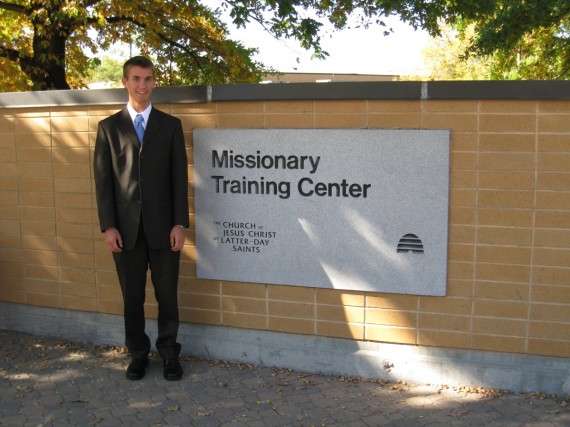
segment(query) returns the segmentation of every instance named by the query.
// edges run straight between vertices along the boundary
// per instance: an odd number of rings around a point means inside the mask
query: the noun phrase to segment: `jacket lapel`
[[[156,111],[154,107],[151,110],[148,121],[145,131],[144,140],[144,144],[149,144],[154,139],[154,135],[161,129],[160,122],[160,118]]]
[[[133,122],[129,113],[126,107],[121,111],[120,117],[119,124],[121,130],[121,134],[124,135],[127,140],[138,147],[140,145],[135,131]],[[146,133],[145,138],[146,140]]]

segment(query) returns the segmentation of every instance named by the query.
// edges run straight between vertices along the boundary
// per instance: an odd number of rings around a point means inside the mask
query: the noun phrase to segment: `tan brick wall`
[[[194,227],[188,230],[181,266],[180,291],[181,318],[186,322],[384,342],[570,357],[570,101],[400,101],[309,101],[239,102],[157,105],[182,119],[188,148],[190,181],[192,177],[192,128],[443,128],[451,130],[449,255],[447,297],[432,297],[344,291],[259,284],[211,281],[196,279]],[[111,256],[104,247],[96,216],[91,160],[98,121],[122,106],[109,106],[0,109],[0,301],[115,314],[122,312],[121,296]],[[148,316],[156,317],[156,302],[149,282],[147,296]],[[191,224],[195,223],[192,186],[190,190]]]

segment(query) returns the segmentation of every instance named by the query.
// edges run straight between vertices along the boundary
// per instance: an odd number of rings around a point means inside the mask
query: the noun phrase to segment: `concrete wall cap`
[[[419,82],[411,81],[389,82],[337,82],[315,83],[263,84],[237,84],[183,87],[156,87],[153,97],[153,103],[171,103],[175,104],[217,102],[267,101],[326,100],[566,100],[570,99],[570,81],[560,80],[552,81],[441,81]],[[51,91],[0,93],[0,108],[18,108],[87,105],[109,105],[127,102],[125,89],[118,89],[62,90]]]

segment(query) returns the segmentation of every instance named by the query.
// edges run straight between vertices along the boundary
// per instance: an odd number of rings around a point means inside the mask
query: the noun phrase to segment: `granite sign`
[[[425,295],[446,295],[449,178],[449,130],[434,130],[248,129],[195,129],[193,137],[195,180],[197,274],[199,278],[326,288]]]

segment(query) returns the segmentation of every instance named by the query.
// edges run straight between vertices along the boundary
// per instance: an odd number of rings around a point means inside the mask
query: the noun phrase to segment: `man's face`
[[[133,66],[129,69],[127,78],[123,77],[122,81],[123,85],[127,90],[129,97],[129,102],[136,110],[141,111],[145,109],[150,103],[151,95],[155,86],[155,82],[152,69],[138,66]]]

